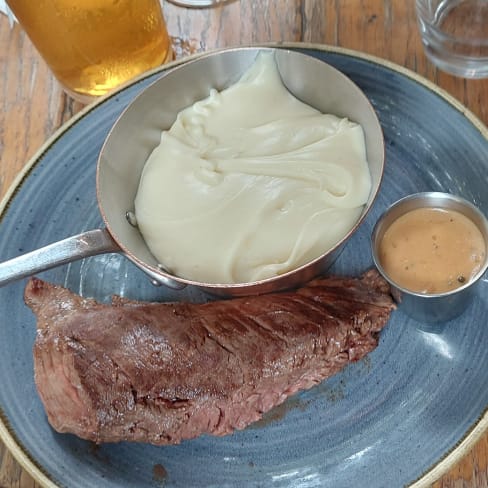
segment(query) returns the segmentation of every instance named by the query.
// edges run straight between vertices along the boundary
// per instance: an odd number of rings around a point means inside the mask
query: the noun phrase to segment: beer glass
[[[171,45],[159,0],[35,0],[7,0],[8,5],[35,46],[67,93],[77,100],[87,103],[96,97],[104,94],[137,75],[169,60],[172,56]]]

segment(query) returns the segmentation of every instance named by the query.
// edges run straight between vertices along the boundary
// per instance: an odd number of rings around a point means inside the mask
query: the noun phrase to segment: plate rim
[[[396,72],[422,85],[442,98],[457,110],[488,140],[488,127],[470,110],[451,94],[423,76],[410,69],[391,61],[371,54],[337,46],[319,43],[279,41],[275,42],[253,43],[212,49],[195,53],[167,63],[144,73],[123,84],[115,90],[86,106],[57,129],[26,162],[12,182],[0,202],[0,224],[9,205],[16,193],[37,163],[41,161],[44,155],[52,145],[62,137],[68,130],[94,110],[130,87],[158,73],[163,73],[196,58],[215,52],[223,51],[239,47],[269,47],[332,53],[361,59],[379,65]],[[427,488],[464,457],[488,429],[488,404],[483,412],[451,450],[446,453],[407,487],[411,488]],[[8,450],[25,471],[39,484],[44,488],[61,488],[48,475],[42,466],[37,463],[17,439],[0,406],[0,438]]]

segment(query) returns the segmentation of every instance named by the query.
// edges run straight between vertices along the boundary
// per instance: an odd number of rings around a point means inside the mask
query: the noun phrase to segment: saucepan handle
[[[21,279],[39,272],[47,270],[54,267],[94,255],[113,252],[121,252],[120,248],[110,234],[106,229],[96,229],[59,241],[12,259],[6,261],[0,264],[0,286],[3,286],[13,281]]]

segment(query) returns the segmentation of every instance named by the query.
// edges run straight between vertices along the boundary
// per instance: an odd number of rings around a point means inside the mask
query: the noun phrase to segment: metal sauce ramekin
[[[460,287],[446,292],[432,294],[415,292],[398,285],[384,270],[379,255],[379,247],[385,232],[395,220],[410,211],[420,208],[438,208],[456,211],[470,219],[479,229],[483,237],[488,251],[488,220],[476,206],[461,197],[446,193],[438,192],[424,192],[410,195],[399,200],[390,206],[377,221],[372,233],[371,242],[373,261],[378,270],[389,283],[392,289],[392,293],[399,305],[399,309],[419,322],[430,323],[437,323],[449,321],[459,316],[464,311],[471,301],[478,283],[488,267],[488,252],[485,252],[485,259],[478,273]]]

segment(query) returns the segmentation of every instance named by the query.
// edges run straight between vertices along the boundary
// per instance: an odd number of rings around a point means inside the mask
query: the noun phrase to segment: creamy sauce
[[[348,233],[357,221],[369,196],[371,185],[363,132],[360,125],[332,115],[323,114],[292,96],[283,85],[273,57],[267,54],[258,57],[253,65],[237,83],[221,92],[212,90],[209,97],[182,111],[171,128],[163,132],[160,145],[154,149],[144,168],[135,202],[137,223],[151,252],[167,270],[181,277],[211,283],[251,282],[287,272],[323,254]]]
[[[406,289],[422,293],[442,293],[459,287],[470,281],[480,269],[485,259],[486,244],[478,227],[464,215],[456,211],[437,208],[420,208],[408,212],[394,221],[386,231],[380,243],[379,256],[381,265],[394,282]]]

